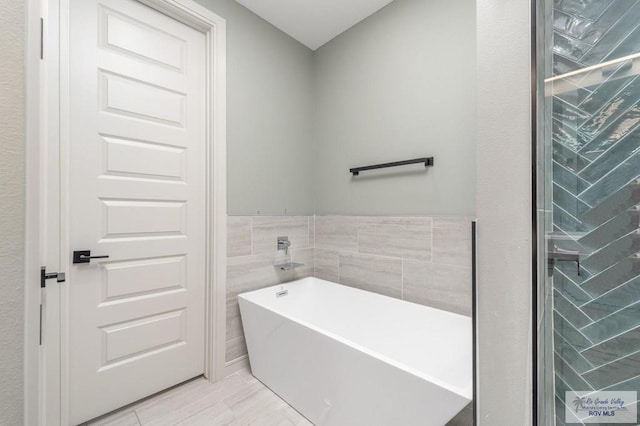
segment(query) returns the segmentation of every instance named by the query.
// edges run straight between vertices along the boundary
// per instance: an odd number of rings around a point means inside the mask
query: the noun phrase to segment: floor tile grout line
[[[174,425],[182,423],[187,423],[189,419],[214,406],[219,405],[230,413],[236,422],[239,417],[227,402],[232,398],[239,398],[247,408],[243,415],[253,410],[254,412],[250,416],[253,423],[262,419],[272,420],[275,415],[282,421],[292,425],[306,419],[294,408],[258,380],[248,382],[248,377],[254,377],[248,368],[244,368],[235,372],[228,377],[216,384],[204,383],[205,387],[217,387],[216,393],[203,400],[205,406],[201,408],[193,407],[194,411],[184,413],[182,418],[170,422]],[[170,408],[176,397],[180,398],[183,390],[188,392],[189,388],[183,389],[190,381],[172,388],[178,392],[172,393],[170,399],[160,397],[167,392],[162,392],[141,403],[131,405],[125,412],[133,413],[139,426],[152,424],[156,421],[160,422],[162,418],[152,418],[144,424],[137,410],[147,402],[158,398],[157,405],[170,404],[166,407]],[[277,404],[271,404],[270,400],[277,401]],[[234,381],[228,382],[230,377],[234,377]],[[166,420],[164,424],[169,424]],[[246,373],[247,377],[242,376]],[[264,413],[264,417],[260,417]]]
[[[212,407],[217,404],[224,404],[224,401],[220,400],[222,401],[217,401],[212,403],[212,404],[205,407],[190,414],[186,417],[172,424],[174,425],[172,426],[176,426],[182,423],[204,411]]]

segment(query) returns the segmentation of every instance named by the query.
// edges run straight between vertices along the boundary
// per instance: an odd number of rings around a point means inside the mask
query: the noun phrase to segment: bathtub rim
[[[251,300],[247,297],[254,293],[265,292],[285,285],[289,285],[305,281],[318,281],[336,285],[358,291],[369,293],[384,298],[412,304],[421,307],[435,310],[458,316],[464,317],[469,319],[469,328],[472,329],[472,319],[468,316],[428,306],[406,301],[388,296],[314,277],[306,277],[301,279],[273,285],[259,289],[241,293],[236,296],[244,301],[260,307],[280,316],[340,342],[390,365],[400,370],[420,378],[458,395],[466,399],[471,403],[473,400],[473,373],[469,378],[469,384],[463,388],[452,385],[400,362],[392,359],[373,350],[367,348],[350,340],[303,320],[297,319],[290,315],[279,312],[264,305]]]

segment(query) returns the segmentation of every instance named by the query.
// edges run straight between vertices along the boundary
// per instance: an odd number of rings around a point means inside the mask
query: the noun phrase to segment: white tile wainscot
[[[471,316],[471,218],[463,217],[401,216],[396,217],[376,216],[337,216],[230,216],[228,224],[227,333],[226,359],[229,366],[245,360],[247,351],[237,301],[237,294],[308,276],[312,276],[421,304]],[[289,256],[276,250],[277,236],[288,236],[291,242]],[[273,265],[288,261],[303,263],[304,267],[291,271],[278,271]]]
[[[314,276],[324,279],[417,303],[471,316],[471,225],[472,217],[440,217],[418,216],[395,217],[341,216],[315,216],[315,269]]]
[[[247,352],[237,299],[237,294],[313,275],[314,268],[313,237],[313,216],[229,216],[227,249],[228,251],[227,268],[226,363],[230,367],[245,360]],[[276,249],[276,239],[280,236],[288,236],[291,242],[288,254]],[[290,261],[303,263],[304,266],[292,271],[281,271],[273,266]]]

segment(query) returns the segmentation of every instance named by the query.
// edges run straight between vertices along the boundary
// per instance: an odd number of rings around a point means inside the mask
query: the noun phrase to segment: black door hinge
[[[40,42],[40,59],[42,60],[44,56],[44,20],[42,17],[40,20],[40,29],[41,33]]]
[[[40,347],[42,345],[43,337],[43,307],[41,303],[39,306],[39,343]]]
[[[46,271],[46,267],[42,266],[44,267],[41,267],[40,282],[40,287],[42,288],[46,287],[46,280],[51,279],[56,279],[58,283],[63,282],[65,282],[66,278],[65,273],[63,272],[59,272],[47,273]]]

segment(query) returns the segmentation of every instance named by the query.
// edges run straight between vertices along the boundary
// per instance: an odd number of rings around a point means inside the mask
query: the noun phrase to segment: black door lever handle
[[[91,251],[89,250],[81,250],[79,251],[74,251],[73,254],[73,264],[86,263],[90,263],[91,259],[100,259],[109,258],[109,256],[107,255],[95,256],[91,256]]]

